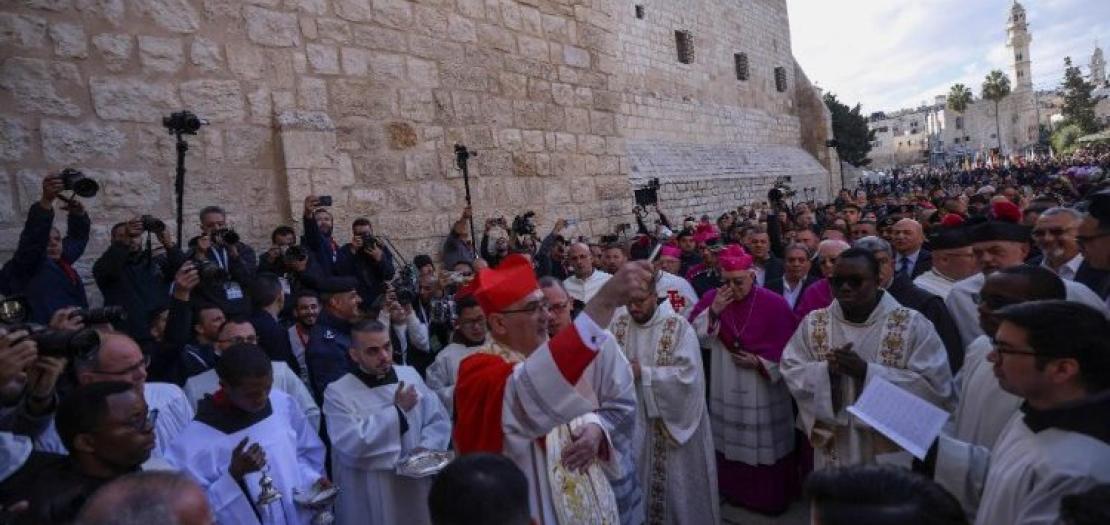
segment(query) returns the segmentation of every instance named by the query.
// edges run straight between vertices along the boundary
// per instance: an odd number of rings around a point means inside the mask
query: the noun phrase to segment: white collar
[[[1071,271],[1071,275],[1074,276],[1084,261],[1084,257],[1082,253],[1079,253],[1058,268],[1052,268],[1046,256],[1042,262],[1042,266],[1057,273],[1065,267]]]

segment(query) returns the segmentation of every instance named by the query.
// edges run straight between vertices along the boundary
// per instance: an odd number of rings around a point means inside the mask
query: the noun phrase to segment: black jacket
[[[337,261],[333,268],[334,274],[338,276],[352,276],[358,281],[357,291],[362,301],[362,305],[364,309],[370,308],[380,295],[385,293],[387,283],[394,278],[396,272],[393,257],[388,249],[383,248],[383,256],[381,262],[375,262],[365,253],[351,254],[351,244],[346,244],[340,250]],[[317,270],[316,277],[322,277],[321,272]],[[310,288],[314,287],[309,283],[305,283]]]
[[[781,280],[783,277],[785,269],[783,260],[772,255],[763,266],[764,270],[764,286],[768,283],[777,280]]]
[[[1110,271],[1106,271],[1095,269],[1086,259],[1076,272],[1075,281],[1085,285],[1095,292],[1098,296],[1105,301],[1110,294]]]
[[[127,244],[113,243],[93,265],[93,274],[97,284],[103,295],[105,306],[121,306],[127,310],[127,319],[114,328],[125,332],[140,343],[150,339],[149,329],[152,312],[167,305],[169,297],[169,288],[176,272],[184,260],[184,254],[176,247],[167,251],[164,255],[153,255],[147,251],[133,251]]]
[[[784,286],[785,278],[784,276],[772,281],[766,281],[765,288],[774,292],[780,295],[784,295]],[[804,279],[798,297],[800,301],[801,296],[809,286],[821,279],[808,274]]]
[[[932,260],[931,253],[928,249],[921,248],[913,267],[909,273],[911,280],[932,269]],[[895,269],[897,270],[899,262],[902,256],[900,254],[896,254],[894,260]]]
[[[302,370],[292,350],[288,335],[288,330],[266,311],[257,309],[250,318],[250,322],[253,326],[258,338],[258,345],[265,351],[272,361],[283,361],[299,376]]]
[[[951,369],[953,373],[959,370],[962,366],[964,358],[964,350],[958,329],[951,317],[943,299],[913,284],[911,280],[903,276],[896,276],[887,290],[901,305],[919,312],[932,322],[933,326],[945,347]]]

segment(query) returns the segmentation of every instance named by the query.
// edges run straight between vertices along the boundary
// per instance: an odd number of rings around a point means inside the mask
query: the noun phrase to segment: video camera
[[[166,226],[164,222],[154,216],[148,215],[141,216],[142,230],[156,234],[160,234],[165,231]]]
[[[167,129],[170,134],[182,134],[195,135],[202,125],[207,125],[208,121],[200,118],[196,115],[189,111],[180,111],[172,114],[168,117],[163,117],[163,126]]]
[[[792,198],[796,195],[796,191],[790,186],[791,178],[788,176],[783,176],[775,179],[772,186],[767,195],[768,201],[773,204],[781,203],[783,201],[788,198]]]
[[[641,188],[634,190],[635,205],[642,207],[657,205],[658,201],[658,191],[660,187],[660,182],[658,178],[653,178],[648,181],[647,185]]]

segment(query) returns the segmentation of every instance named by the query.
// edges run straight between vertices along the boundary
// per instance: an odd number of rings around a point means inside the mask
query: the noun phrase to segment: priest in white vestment
[[[320,429],[320,410],[305,383],[284,361],[277,360],[272,362],[273,387],[285,393],[294,399],[313,428]],[[199,402],[219,389],[220,382],[216,369],[210,369],[188,378],[184,387],[185,394],[195,411]],[[228,320],[219,331],[220,338],[214,348],[218,359],[226,347],[241,342],[258,341],[255,329],[251,323]]]
[[[205,491],[218,523],[227,524],[308,525],[315,512],[294,502],[294,492],[308,490],[316,484],[329,484],[324,468],[324,445],[296,402],[286,394],[273,388],[272,364],[268,356],[256,345],[242,344],[226,348],[216,368],[220,375],[221,389],[199,403],[196,420],[189,424],[172,446],[166,460],[196,480]],[[281,498],[267,504],[258,502],[263,476],[268,476]]]
[[[146,368],[148,361],[138,344],[126,334],[112,332],[100,334],[101,342],[96,352],[74,361],[74,368],[79,384],[83,385],[97,382],[122,381],[130,383],[143,393],[149,411],[158,413],[154,429],[155,437],[155,447],[145,467],[157,469],[170,446],[194,417],[194,411],[180,388],[170,383],[147,382]],[[35,438],[35,448],[41,451],[67,455],[68,451],[60,440],[52,416],[49,426]]]
[[[705,385],[698,338],[689,323],[673,309],[669,301],[649,297],[629,303],[627,310],[619,311],[610,328],[632,366],[637,382],[637,419],[644,430],[644,441],[637,459],[638,470],[645,499],[646,522],[650,524],[714,524],[720,521],[713,439],[704,393]]]
[[[830,282],[836,298],[829,307],[813,311],[804,318],[783,352],[780,370],[798,406],[798,425],[814,447],[814,468],[874,462],[877,455],[900,450],[865,424],[851,416],[845,409],[854,402],[872,378],[879,377],[946,410],[951,410],[955,400],[951,374],[945,350],[931,323],[920,313],[902,306],[878,287],[879,267],[873,253],[860,249],[851,249],[840,254]]]
[[[486,341],[487,328],[485,316],[476,300],[471,297],[461,297],[456,300],[456,327],[452,336],[452,342],[437,353],[434,361],[428,368],[426,372],[427,387],[434,390],[449,415],[454,413],[453,394],[460,364],[462,360],[478,350]]]
[[[623,359],[606,329],[616,309],[630,299],[652,294],[652,271],[646,262],[629,263],[602,287],[572,324],[547,341],[548,306],[537,286],[530,262],[522,256],[509,255],[496,270],[482,269],[468,291],[476,297],[487,316],[493,343],[462,361],[455,391],[456,421],[453,438],[459,453],[482,452],[503,453],[515,462],[528,477],[532,517],[538,524],[615,523],[619,521],[611,488],[602,467],[613,469],[620,463],[597,415],[591,413],[600,406],[598,382],[607,378],[586,376],[586,370],[595,359],[611,360],[613,354]]]
[[[692,285],[685,279],[658,268],[655,284],[656,295],[660,299],[666,299],[671,305],[674,311],[685,318],[690,312],[698,301],[698,297]]]
[[[966,346],[984,333],[978,323],[977,304],[979,293],[987,276],[1001,269],[1023,264],[1028,255],[1031,231],[1027,226],[1001,221],[992,221],[974,226],[968,232],[982,271],[956,283],[945,301],[950,313],[960,332],[962,342]],[[1084,303],[1107,314],[1106,304],[1089,288],[1077,282],[1065,280],[1068,300]]]
[[[1065,298],[1065,288],[1060,278],[1045,268],[1026,265],[1019,265],[997,271],[988,277],[980,293],[979,314],[980,324],[987,335],[980,336],[967,347],[964,366],[956,376],[958,402],[945,431],[950,435],[959,440],[990,449],[1021,404],[1022,399],[1000,388],[993,364],[986,358],[993,348],[991,339],[998,327],[998,322],[991,314],[995,310],[1011,304],[1039,300],[1061,300]]]
[[[1108,364],[1110,323],[1101,312],[1082,304],[1059,300],[1021,303],[993,312],[999,323],[989,358],[1002,389],[1023,399],[1021,410],[1014,413],[991,449],[941,435],[924,462],[937,481],[949,491],[975,516],[976,525],[1013,524],[1059,524],[1061,499],[1110,482],[1110,431],[1105,414],[1110,413],[1110,368]]]
[[[932,268],[913,279],[913,284],[945,300],[957,282],[978,273],[979,269],[970,239],[964,227],[955,225],[941,228],[930,233],[928,239],[932,260]]]
[[[589,246],[581,242],[571,245],[568,251],[568,261],[573,271],[573,275],[564,280],[564,285],[568,293],[573,300],[579,303],[585,304],[594,296],[612,275],[595,268]]]
[[[395,473],[400,460],[416,452],[447,450],[452,426],[449,417],[435,393],[426,386],[414,368],[406,366],[393,366],[389,327],[377,321],[364,321],[352,327],[350,357],[357,367],[329,385],[324,394],[324,412],[332,448],[332,468],[335,483],[341,488],[336,505],[338,523],[362,523],[386,525],[403,522],[415,525],[430,523],[427,503],[432,477],[408,478]]]

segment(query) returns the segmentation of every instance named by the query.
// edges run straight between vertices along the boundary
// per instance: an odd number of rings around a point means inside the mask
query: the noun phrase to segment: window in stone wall
[[[749,70],[748,57],[746,53],[738,53],[734,55],[736,75],[737,80],[746,81],[749,79]]]
[[[676,30],[675,33],[677,56],[679,62],[685,64],[693,64],[695,56],[693,37],[691,32],[687,30]]]
[[[634,8],[636,19],[645,19],[645,6],[637,4]]]
[[[776,90],[779,92],[785,92],[787,88],[787,83],[785,67],[775,67],[774,74]]]

